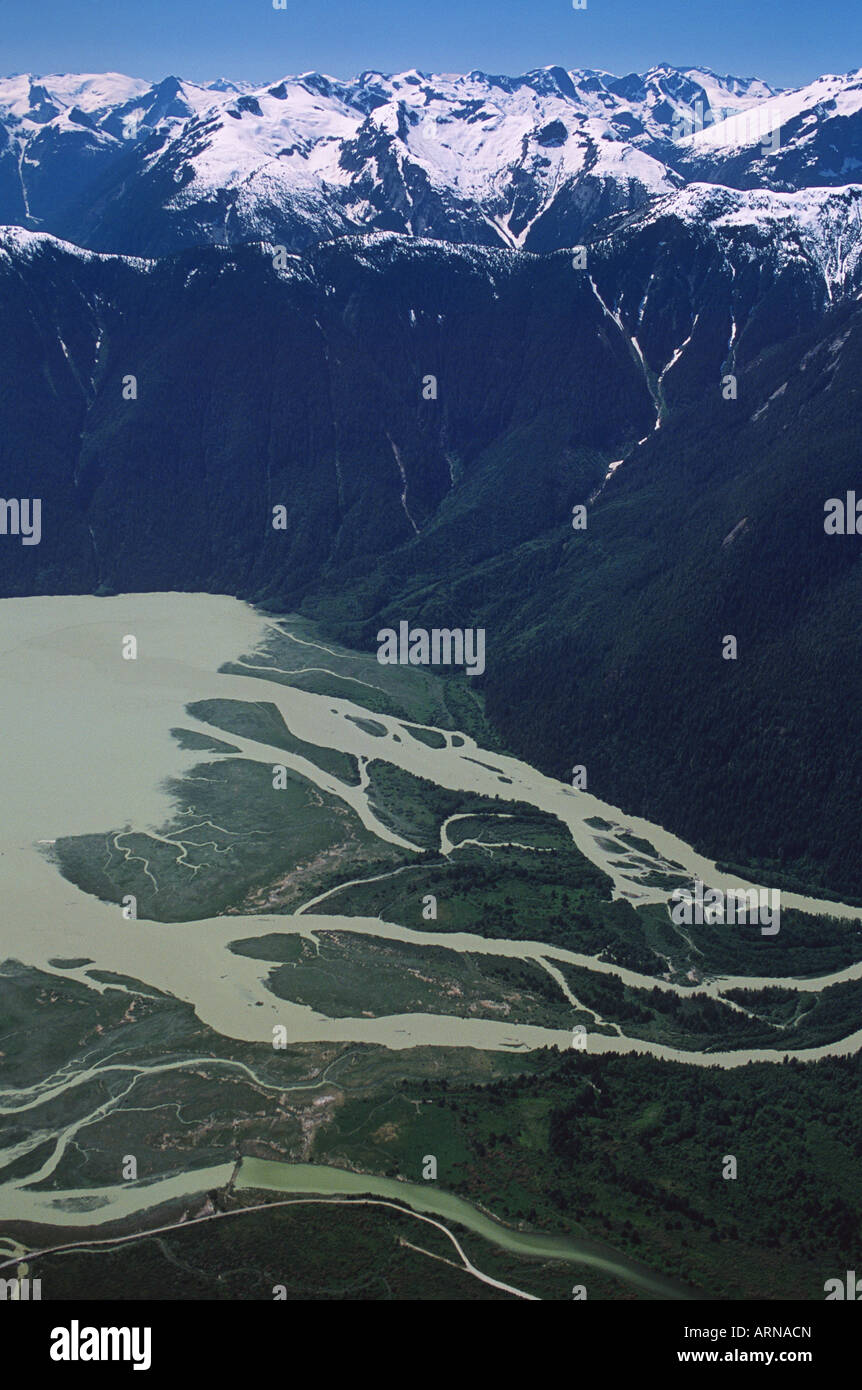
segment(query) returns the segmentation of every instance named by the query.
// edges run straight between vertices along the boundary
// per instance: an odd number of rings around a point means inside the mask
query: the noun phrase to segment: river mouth
[[[365,785],[348,786],[298,753],[207,724],[187,711],[204,700],[265,701],[277,707],[300,742],[356,759],[360,768],[382,758],[399,770],[450,791],[511,801],[528,804],[563,821],[575,847],[613,880],[614,894],[642,904],[665,904],[668,890],[643,884],[644,869],[619,859],[619,845],[594,825],[614,824],[654,847],[656,861],[723,889],[751,885],[726,875],[664,829],[560,784],[509,756],[483,753],[465,731],[442,730],[443,749],[405,736],[404,720],[377,712],[374,729],[362,728],[361,705],[234,670],[238,652],[259,649],[274,625],[241,602],[204,595],[9,600],[0,606],[0,654],[5,655],[2,697],[9,725],[18,731],[5,771],[0,813],[0,894],[6,907],[0,927],[0,956],[85,981],[106,970],[190,1000],[203,1022],[226,1037],[269,1043],[275,1016],[287,1027],[289,1041],[353,1041],[394,1046],[445,1044],[487,1047],[570,1045],[570,1031],[438,1015],[326,1021],[306,1006],[274,1000],[261,968],[229,949],[243,937],[347,931],[428,945],[443,938],[420,926],[320,910],[339,889],[299,902],[294,915],[237,912],[178,923],[128,921],[120,908],[78,891],[58,872],[49,850],[58,841],[125,825],[156,832],[172,812],[167,780],[193,773],[202,753],[180,747],[170,731],[178,726],[230,741],[233,758],[289,768],[348,806],[382,846],[422,850],[378,817]],[[591,955],[534,942],[497,940],[492,948],[512,958],[564,960],[640,987],[654,987],[657,979]],[[726,976],[722,987],[817,989],[862,977],[862,961],[818,978],[753,975]],[[787,893],[785,904],[855,922],[862,910]],[[730,1065],[768,1059],[767,1048],[702,1055],[692,1048],[688,1060]],[[488,939],[457,931],[444,939],[453,951],[488,951]],[[641,1048],[643,1040],[595,1036],[598,1049]],[[135,662],[122,659],[122,640],[129,632],[138,635],[141,651]],[[440,824],[441,850],[450,850],[458,814]],[[686,1061],[685,1051],[656,1045],[654,1055]],[[843,1050],[857,1051],[861,1039],[854,1032]],[[327,663],[327,648],[319,647],[314,662]],[[66,692],[61,712],[53,691]]]
[[[835,1027],[825,1041],[805,1020],[822,993],[862,980],[862,955],[813,973],[749,973],[710,966],[701,942],[662,926],[672,885],[700,880],[722,890],[752,886],[721,871],[672,834],[482,746],[472,730],[443,722],[435,683],[375,669],[373,658],[331,647],[302,621],[276,621],[235,600],[202,594],[10,599],[0,604],[0,692],[10,738],[0,776],[0,960],[39,1010],[66,991],[96,1019],[109,1002],[127,1039],[142,1038],[143,1050],[124,1064],[116,1043],[102,1049],[103,1021],[78,1038],[69,1024],[0,1091],[0,1119],[9,1131],[0,1154],[0,1193],[7,1218],[53,1226],[121,1219],[152,1203],[226,1186],[228,1175],[202,1117],[177,1124],[193,1123],[202,1145],[177,1172],[172,1129],[151,1137],[148,1181],[110,1182],[91,1155],[92,1136],[124,1114],[124,1098],[148,1086],[169,1107],[168,1084],[250,1087],[239,1107],[288,1095],[289,1150],[312,1165],[244,1157],[239,1186],[357,1195],[351,1177],[316,1148],[345,1098],[325,1069],[353,1045],[402,1067],[405,1058],[472,1056],[482,1075],[501,1076],[546,1049],[595,1057],[638,1056],[700,1069],[851,1057],[862,1048],[862,1029]],[[465,884],[509,870],[542,886],[557,862],[607,883],[606,897],[645,924],[637,964],[537,929],[535,936],[429,916],[422,875]],[[629,1278],[649,1296],[685,1296],[685,1287],[582,1240],[565,1253]],[[693,998],[710,1003],[723,1019],[700,1044],[696,1033],[680,1041],[659,1008],[648,1027],[624,1022],[663,1001],[689,1009]],[[469,1202],[413,1184],[411,1204],[494,1238]],[[823,916],[849,932],[862,914],[849,905],[784,894],[786,908]],[[189,1040],[178,1045],[174,1022],[148,1034],[140,1013],[180,1012]],[[371,1175],[363,1192],[404,1200],[405,1182]],[[555,1240],[514,1232],[512,1253],[549,1252]],[[306,1071],[275,1079],[283,1056],[301,1055]],[[292,1112],[304,1088],[321,1090],[306,1110]],[[249,884],[230,898],[232,877],[245,873]],[[134,660],[123,655],[130,634],[138,641]],[[613,1016],[625,990],[627,1014]]]

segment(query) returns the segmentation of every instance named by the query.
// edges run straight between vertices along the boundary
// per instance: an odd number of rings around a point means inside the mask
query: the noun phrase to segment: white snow
[[[12,225],[0,225],[0,255],[10,261],[33,260],[43,251],[54,248],[66,255],[85,262],[119,262],[141,271],[148,271],[157,263],[153,260],[117,254],[92,252],[46,233],[33,231]]]
[[[652,197],[650,212],[709,222],[719,239],[744,226],[787,243],[786,255],[811,257],[823,266],[828,293],[851,282],[858,270],[860,235],[859,187],[819,188],[792,194],[739,193],[715,185],[689,184],[656,153],[672,136],[670,121],[729,110],[735,114],[682,140],[688,154],[717,156],[758,143],[797,116],[813,133],[821,118],[862,112],[862,72],[825,77],[796,91],[775,93],[760,80],[721,76],[707,69],[658,66],[622,81],[599,71],[546,68],[518,77],[496,79],[485,74],[368,73],[349,83],[311,72],[254,88],[243,82],[161,85],[116,73],[10,77],[0,80],[0,120],[13,145],[27,212],[27,182],[51,131],[61,152],[65,138],[80,139],[85,127],[70,119],[75,106],[92,118],[91,143],[107,153],[156,129],[165,137],[147,158],[147,170],[164,172],[168,210],[187,212],[228,192],[226,231],[272,241],[288,213],[324,237],[367,227],[393,198],[409,232],[425,227],[420,190],[428,185],[453,216],[485,223],[508,248],[522,249],[532,229],[565,190],[585,176],[608,183],[619,207]],[[835,176],[845,177],[861,160],[848,159]],[[642,321],[652,282],[647,285],[636,318]],[[368,112],[370,91],[383,100]],[[58,112],[45,121],[44,100]]]
[[[858,114],[862,108],[862,68],[842,76],[825,76],[802,88],[773,96],[724,121],[695,132],[679,143],[688,146],[693,154],[729,153],[762,143],[774,131],[780,132],[790,121],[807,113],[812,127],[819,115],[846,116]]]
[[[691,330],[688,336],[674,352],[668,362],[662,370],[658,377],[658,386],[660,390],[665,377],[668,373],[680,359],[685,349],[690,343],[697,323],[699,318],[699,314],[695,314]]]
[[[759,257],[768,252],[782,262],[801,256],[820,268],[828,294],[847,288],[862,270],[862,185],[808,188],[786,193],[763,190],[736,190],[713,184],[693,183],[676,193],[659,199],[638,218],[642,226],[661,217],[674,216],[690,226],[708,224],[722,243],[744,228],[758,237],[750,253]]]
[[[182,184],[167,206],[180,210],[210,199],[216,189],[235,191],[235,215],[245,229],[266,234],[272,217],[290,206],[331,234],[367,223],[378,211],[365,193],[367,185],[380,186],[378,147],[382,139],[401,174],[400,185],[409,230],[414,227],[410,188],[417,169],[441,196],[457,204],[473,206],[508,246],[521,247],[534,224],[564,187],[585,173],[621,184],[623,203],[633,185],[650,194],[671,193],[682,180],[642,145],[669,133],[655,117],[659,97],[675,111],[685,105],[667,92],[680,82],[670,69],[656,67],[643,77],[646,99],[635,102],[609,90],[610,74],[549,69],[499,81],[481,73],[424,75],[413,70],[388,77],[373,73],[348,84],[312,72],[253,89],[247,84],[221,81],[213,86],[180,81],[176,92],[122,74],[24,75],[0,80],[0,115],[23,154],[32,139],[54,129],[58,137],[84,129],[68,115],[77,106],[94,120],[93,142],[107,146],[138,139],[154,127],[169,137],[146,161],[150,170],[169,160],[169,181]],[[714,103],[751,105],[769,89],[692,69],[686,74]],[[619,118],[643,123],[648,134],[630,139]],[[373,86],[386,100],[367,114],[364,95]],[[521,205],[525,175],[536,192],[531,204]],[[58,113],[44,121],[43,94]]]

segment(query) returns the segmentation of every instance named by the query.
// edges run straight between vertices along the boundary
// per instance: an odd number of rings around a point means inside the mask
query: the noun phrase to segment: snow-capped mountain
[[[682,188],[686,178],[674,166],[686,153],[684,138],[731,115],[743,116],[774,98],[773,90],[757,79],[722,78],[706,69],[659,67],[626,77],[552,67],[519,76],[364,73],[353,82],[339,82],[312,72],[257,89],[219,79],[205,87],[170,77],[155,85],[120,75],[35,77],[19,76],[0,81],[0,221],[48,231],[97,249],[155,255],[191,245],[270,237],[294,249],[342,232],[372,229],[539,250],[577,243],[604,217]]]
[[[10,78],[0,82],[0,220],[105,253],[151,257],[207,245],[272,244],[297,253],[336,237],[383,233],[512,251],[547,253],[589,241],[594,290],[658,381],[656,408],[682,391],[692,370],[697,382],[756,348],[763,335],[781,336],[862,287],[862,185],[851,182],[862,161],[862,72],[826,77],[793,92],[775,92],[763,82],[665,66],[626,76],[551,67],[518,76],[365,72],[347,83],[312,72],[259,88],[220,79],[205,86],[169,78],[155,85],[117,74]],[[793,310],[776,316],[772,293]]]
[[[348,83],[311,72],[258,88],[221,79],[204,86],[171,78],[154,85],[118,74],[10,78],[0,82],[0,222],[58,236],[74,245],[120,256],[154,257],[207,245],[270,244],[301,254],[321,241],[378,233],[514,252],[550,253],[589,241],[592,288],[656,381],[656,415],[705,379],[862,289],[862,185],[851,182],[862,161],[862,72],[826,77],[793,92],[775,92],[761,81],[663,65],[628,77],[551,67],[518,76],[365,72]]]
[[[692,133],[681,141],[682,155],[675,167],[686,176],[743,188],[762,187],[786,192],[808,186],[843,185],[862,178],[862,69],[842,76],[825,76],[799,90],[773,95],[756,106]]]

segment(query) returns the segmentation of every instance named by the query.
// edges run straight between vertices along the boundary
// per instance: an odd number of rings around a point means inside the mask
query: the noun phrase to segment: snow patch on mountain
[[[830,294],[843,291],[857,282],[862,271],[862,185],[806,189],[787,193],[764,190],[736,190],[709,184],[695,183],[668,197],[658,199],[647,211],[629,218],[626,225],[642,227],[667,217],[677,218],[689,227],[707,227],[720,243],[733,244],[735,258],[758,259],[766,249],[780,261],[788,262],[802,256],[819,269]]]
[[[8,262],[33,261],[47,252],[55,252],[83,263],[101,262],[122,264],[146,273],[158,263],[152,259],[133,256],[90,251],[75,244],[47,233],[34,231],[13,225],[0,225],[0,253]]]
[[[827,75],[802,88],[772,96],[757,104],[756,111],[750,109],[697,131],[680,142],[695,154],[729,153],[761,144],[775,131],[780,132],[800,117],[805,118],[812,128],[822,116],[853,116],[862,112],[862,68],[845,75]]]

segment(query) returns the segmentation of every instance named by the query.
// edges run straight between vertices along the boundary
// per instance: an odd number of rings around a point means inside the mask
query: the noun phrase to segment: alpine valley
[[[41,1276],[44,1297],[117,1297],[288,1298],[570,1298],[574,1278],[595,1298],[822,1298],[825,1282],[859,1266],[862,1136],[862,738],[862,541],[848,500],[862,495],[862,69],[780,92],[760,80],[660,65],[640,75],[549,67],[519,76],[365,72],[351,82],[309,73],[263,85],[101,75],[16,75],[0,80],[0,687],[0,1276]],[[671,920],[671,892],[692,885],[781,890],[781,931]],[[471,671],[377,661],[378,633],[482,632],[482,662]],[[740,1180],[722,1181],[726,1153],[739,1158]]]

